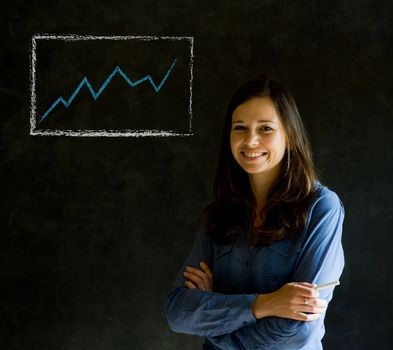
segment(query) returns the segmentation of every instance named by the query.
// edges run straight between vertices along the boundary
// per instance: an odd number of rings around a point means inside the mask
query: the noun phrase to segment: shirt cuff
[[[231,295],[236,300],[233,300],[233,306],[230,307],[231,312],[230,312],[233,325],[233,329],[238,329],[242,327],[248,326],[256,323],[256,319],[253,314],[252,310],[252,306],[258,294],[247,294],[245,295]]]

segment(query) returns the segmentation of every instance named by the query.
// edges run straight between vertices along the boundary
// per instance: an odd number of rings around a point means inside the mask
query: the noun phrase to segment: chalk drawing
[[[31,58],[30,63],[30,135],[37,136],[60,136],[83,137],[159,137],[182,136],[192,136],[192,95],[193,73],[193,37],[145,36],[103,36],[81,35],[63,35],[37,34],[32,36],[30,54]],[[139,130],[128,129],[114,130],[91,130],[87,129],[79,130],[69,130],[43,129],[37,128],[37,95],[36,91],[37,69],[37,40],[57,40],[68,41],[91,40],[139,40],[143,41],[166,40],[171,41],[180,40],[184,40],[188,42],[190,53],[189,69],[190,73],[189,88],[188,117],[189,121],[189,129],[187,133],[181,132],[174,130],[161,130],[157,129]],[[101,94],[116,74],[119,74],[132,88],[144,82],[149,82],[157,94],[161,90],[175,66],[177,60],[175,58],[158,85],[150,75],[145,76],[134,82],[127,76],[119,66],[116,67],[96,92],[85,75],[67,101],[61,95],[42,116],[38,120],[38,125],[51,114],[49,113],[61,102],[67,109],[85,84],[95,101]]]
[[[59,97],[43,115],[39,120],[39,123],[41,123],[60,102],[67,108],[68,108],[76,96],[84,85],[86,85],[94,99],[97,100],[101,94],[105,89],[116,74],[119,73],[128,84],[133,88],[146,81],[150,82],[156,92],[158,93],[164,84],[176,63],[176,59],[175,59],[166,73],[160,84],[156,84],[150,75],[144,77],[140,79],[133,83],[126,74],[117,66],[108,77],[96,93],[92,86],[87,77],[84,77],[78,86],[74,91],[68,101],[65,101],[63,97]]]

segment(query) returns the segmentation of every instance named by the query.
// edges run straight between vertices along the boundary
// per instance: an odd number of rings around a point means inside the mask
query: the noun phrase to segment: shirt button
[[[249,262],[247,260],[246,264],[247,268],[249,266]]]
[[[243,326],[247,326],[247,322],[243,322]]]

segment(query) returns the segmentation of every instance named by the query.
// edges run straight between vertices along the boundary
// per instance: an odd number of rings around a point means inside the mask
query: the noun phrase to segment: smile
[[[242,156],[247,160],[255,160],[264,156],[268,153],[265,152],[241,152]]]

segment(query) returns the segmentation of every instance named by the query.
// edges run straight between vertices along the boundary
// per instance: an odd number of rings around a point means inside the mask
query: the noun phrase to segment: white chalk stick
[[[313,289],[317,290],[318,290],[318,291],[323,289],[335,287],[335,286],[340,285],[340,282],[338,281],[334,281],[324,284],[318,286]]]

